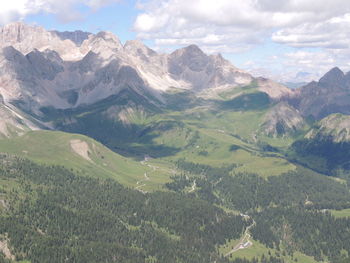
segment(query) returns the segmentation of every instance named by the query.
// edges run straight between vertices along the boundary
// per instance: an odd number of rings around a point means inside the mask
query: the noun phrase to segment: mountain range
[[[270,79],[254,76],[234,66],[220,54],[207,54],[194,44],[169,53],[157,53],[137,39],[123,43],[111,32],[90,33],[81,31],[69,32],[49,31],[41,27],[17,22],[1,27],[0,35],[0,184],[0,262],[27,260],[34,262],[194,262],[276,263],[288,262],[348,262],[350,253],[350,222],[348,218],[350,205],[350,74],[334,67],[319,80],[291,89]]]
[[[41,27],[27,25],[19,22],[4,26],[0,31],[1,37],[1,82],[0,93],[5,104],[15,104],[21,109],[41,116],[40,107],[53,107],[57,109],[67,109],[92,104],[117,94],[124,89],[129,88],[156,104],[164,104],[164,94],[173,89],[189,90],[199,97],[210,99],[220,98],[220,94],[231,92],[238,88],[254,84],[259,91],[264,92],[273,100],[284,100],[288,98],[295,103],[290,103],[306,117],[311,115],[318,119],[335,112],[348,113],[347,108],[349,84],[348,77],[337,68],[333,69],[317,82],[312,82],[294,92],[284,86],[264,78],[255,78],[246,72],[235,67],[220,55],[207,55],[194,45],[189,46],[175,51],[170,54],[158,54],[138,40],[128,41],[123,45],[117,37],[109,32],[102,32],[94,34],[79,31],[73,32],[67,32],[47,31]]]
[[[22,108],[35,113],[42,107],[50,106],[60,109],[75,108],[81,105],[91,104],[117,94],[122,90],[128,87],[143,96],[154,97],[152,102],[159,103],[164,102],[162,94],[173,88],[192,90],[196,95],[212,98],[219,93],[236,87],[248,85],[254,81],[258,83],[258,89],[267,93],[272,99],[277,99],[290,93],[289,89],[272,81],[260,78],[256,79],[242,70],[238,69],[220,55],[207,55],[194,45],[177,50],[170,54],[159,54],[147,47],[140,41],[127,41],[123,46],[116,36],[108,32],[102,32],[95,34],[80,32],[67,33],[51,32],[39,27],[26,25],[21,23],[14,23],[3,27],[0,32],[2,40],[0,44],[1,50],[1,94],[5,102],[19,102]]]
[[[175,110],[182,112],[195,111],[199,113],[259,110],[259,117],[249,134],[236,134],[247,138],[248,142],[266,141],[265,137],[275,138],[284,137],[307,140],[311,138],[311,134],[321,134],[327,126],[331,130],[337,129],[332,134],[346,134],[348,126],[333,127],[328,119],[339,119],[340,123],[350,112],[350,73],[345,74],[338,68],[333,68],[317,82],[313,81],[297,89],[290,89],[283,85],[262,77],[255,77],[244,71],[237,68],[219,54],[207,55],[196,44],[176,50],[170,54],[158,53],[137,40],[128,41],[123,45],[115,34],[103,31],[95,34],[80,31],[68,32],[48,31],[41,27],[18,22],[6,25],[1,29],[0,54],[0,97],[2,122],[0,132],[5,137],[10,137],[15,134],[22,134],[29,130],[51,129],[82,133],[101,141],[112,141],[109,136],[102,138],[103,130],[96,130],[97,122],[106,121],[105,128],[110,134],[117,132],[119,138],[138,136],[142,129],[134,121],[147,122],[151,116]],[[339,138],[347,142],[348,136],[334,136],[334,142],[339,142]],[[113,121],[119,124],[118,128],[110,128]],[[244,119],[239,125],[244,127],[249,120]],[[110,147],[120,147],[120,145],[104,143]],[[88,111],[90,117],[84,117]]]

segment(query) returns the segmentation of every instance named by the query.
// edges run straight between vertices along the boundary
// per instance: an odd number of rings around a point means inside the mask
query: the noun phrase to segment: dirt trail
[[[0,200],[0,207],[1,205],[4,209],[8,209],[8,206],[5,200],[1,199]]]
[[[137,190],[145,194],[147,191],[140,189],[145,186],[146,186],[145,182],[150,180],[150,178],[146,172],[144,174],[144,179],[137,181],[136,185],[135,190]],[[158,170],[158,167],[150,165],[147,162],[149,158],[150,157],[145,156],[144,158],[145,159],[139,162],[142,164],[142,165],[150,167],[154,172],[157,168]]]
[[[148,181],[150,181],[150,174],[156,171],[161,171],[165,173],[167,173],[176,174],[176,170],[174,169],[169,170],[163,167],[160,167],[149,164],[148,161],[152,158],[147,155],[145,155],[144,158],[144,160],[140,161],[141,165],[149,167],[152,171],[147,173],[146,171],[144,174],[144,179],[140,180],[136,182],[136,186],[134,189],[139,191],[143,193],[147,193],[147,191],[140,189],[148,184],[145,183]]]
[[[6,256],[4,257],[11,260],[15,260],[15,257],[11,252],[8,245],[8,241],[6,240],[0,240],[0,252],[1,252]]]
[[[194,180],[193,185],[192,185],[190,190],[189,193],[194,192],[196,188],[196,180]]]
[[[139,188],[141,188],[147,185],[143,182],[147,181],[151,180],[150,179],[147,174],[148,173],[144,173],[144,177],[145,179],[137,181],[136,185],[137,184],[137,186],[135,188],[135,190],[137,190],[143,193],[147,193],[148,192]]]
[[[239,250],[246,249],[252,246],[253,245],[253,241],[252,243],[251,238],[250,229],[255,226],[256,222],[253,220],[252,224],[247,227],[243,235],[243,236],[235,247],[233,247],[233,249],[224,255],[226,257],[234,253]],[[251,218],[247,215],[240,215],[242,216],[245,218],[246,218],[250,219]]]

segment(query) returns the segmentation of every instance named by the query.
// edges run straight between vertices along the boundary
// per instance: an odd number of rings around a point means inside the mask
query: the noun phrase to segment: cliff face
[[[318,123],[317,127],[314,128],[305,136],[309,139],[319,139],[319,140],[324,138],[329,139],[336,143],[346,142],[350,142],[350,116],[341,114],[333,114],[328,116],[323,119]]]
[[[13,23],[0,28],[0,66],[1,70],[0,77],[1,85],[0,90],[5,102],[18,101],[26,110],[38,113],[41,107],[70,108],[85,104],[90,104],[117,94],[125,88],[130,88],[139,94],[158,101],[162,101],[162,93],[171,88],[190,89],[199,95],[203,93],[209,95],[217,90],[228,89],[246,85],[255,80],[251,75],[235,67],[220,55],[208,55],[194,45],[177,50],[170,54],[159,54],[147,47],[140,41],[128,41],[124,46],[116,36],[109,32],[102,32],[94,34],[79,31],[73,32],[66,32],[46,31],[43,27],[31,26],[21,23]],[[291,92],[286,88],[267,80],[258,80],[258,88],[275,98]]]
[[[345,74],[338,68],[334,68],[327,73],[317,82],[311,82],[297,91],[298,107],[301,112],[304,116],[312,116],[317,119],[321,119],[332,113],[337,113],[350,114],[350,73]]]
[[[297,131],[302,128],[305,124],[305,122],[299,111],[295,109],[289,105],[285,102],[280,102],[269,110],[265,117],[265,121],[261,127],[263,133],[272,137],[293,135]]]

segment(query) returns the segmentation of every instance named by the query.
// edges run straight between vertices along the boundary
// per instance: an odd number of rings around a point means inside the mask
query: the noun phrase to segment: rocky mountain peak
[[[192,71],[195,72],[199,72],[204,70],[209,61],[209,56],[206,55],[198,46],[194,45],[190,45],[190,46],[180,49],[177,50],[170,54],[169,59],[169,69],[171,73],[176,74],[180,74],[184,70],[187,68]]]
[[[35,38],[39,35],[44,35],[44,37],[46,37],[50,34],[43,28],[38,26],[33,26],[25,24],[21,22],[15,22],[6,25],[0,29],[0,36],[1,34],[0,42],[1,46],[8,46],[17,44],[21,43],[30,45],[29,41],[31,40],[35,40]]]
[[[81,55],[75,43],[69,39],[62,40],[56,33],[45,30],[43,27],[30,25],[25,24],[21,22],[17,22],[6,25],[0,29],[0,49],[8,46],[12,46],[16,49],[23,54],[27,54],[35,49],[42,51],[49,49],[54,50],[60,54],[63,59],[70,60],[78,59]]]
[[[116,53],[123,50],[123,46],[121,42],[117,36],[110,32],[105,31],[101,31],[95,35],[90,35],[88,39],[83,42],[80,48],[80,52],[85,55],[90,51],[92,51],[104,58],[106,59],[110,57]]]
[[[292,91],[290,89],[283,85],[268,79],[261,77],[259,77],[255,79],[256,83],[259,88],[259,90],[268,94],[270,98],[277,100],[279,100],[285,97],[288,97],[292,95]]]
[[[127,87],[140,94],[148,94],[162,101],[163,93],[172,87],[192,90],[200,96],[212,97],[222,91],[248,85],[255,79],[249,74],[235,67],[220,55],[206,55],[197,45],[191,45],[177,50],[170,54],[158,54],[138,40],[127,41],[123,47],[118,37],[112,33],[104,31],[94,34],[80,31],[68,32],[46,31],[43,27],[29,26],[19,22],[1,28],[0,39],[6,39],[0,45],[0,81],[7,84],[0,88],[0,93],[6,101],[22,100],[28,111],[39,111],[40,107],[48,106],[59,108],[65,108],[76,107],[82,104],[91,104],[108,97],[117,94]],[[280,97],[287,92],[282,87],[266,81],[257,81],[258,88],[267,93],[271,97]],[[4,49],[1,53],[1,48],[12,46]]]
[[[206,58],[208,57],[198,46],[193,44],[186,47],[175,50],[174,52],[169,55],[172,57],[197,57]]]
[[[105,42],[111,44],[109,45],[114,45],[118,50],[123,48],[123,46],[120,40],[116,35],[111,32],[107,31],[102,31],[98,33],[94,36],[94,39],[103,39]]]
[[[205,54],[197,45],[193,44],[188,46],[182,49],[184,50],[184,51],[190,54],[205,55]]]
[[[303,87],[295,94],[298,99],[298,107],[304,116],[309,116],[311,115],[317,119],[323,118],[332,113],[338,113],[349,114],[350,112],[349,108],[350,92],[350,79],[348,73],[346,76],[337,66],[328,72],[317,82],[311,82]]]
[[[124,46],[124,51],[136,56],[154,56],[158,54],[153,50],[147,47],[142,41],[138,40],[127,40]]]
[[[345,74],[344,76],[343,70],[342,72],[338,67],[334,67],[323,76],[319,81],[319,83],[324,84],[330,84],[334,85],[336,84],[340,84],[343,82],[344,78]]]
[[[294,133],[305,125],[305,121],[299,112],[287,103],[285,102],[280,102],[270,109],[265,116],[265,121],[262,125],[262,132],[268,135],[273,137],[282,136]]]

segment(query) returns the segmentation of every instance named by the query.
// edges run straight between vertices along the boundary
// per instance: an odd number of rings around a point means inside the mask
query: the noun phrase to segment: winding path
[[[253,241],[252,243],[251,238],[250,229],[255,226],[256,222],[253,220],[252,224],[250,225],[246,228],[244,233],[243,236],[235,247],[233,247],[233,249],[224,255],[226,257],[234,253],[239,250],[246,249],[252,246],[253,245]],[[250,216],[241,214],[244,218],[250,219]]]
[[[190,191],[189,189],[189,193],[194,192],[196,188],[196,180],[194,180],[193,185],[192,184]]]
[[[135,188],[135,190],[137,190],[143,193],[147,193],[148,192],[139,188],[141,188],[145,186],[146,186],[146,184],[142,182],[149,181],[150,179],[147,174],[148,173],[144,173],[144,177],[145,179],[137,181],[136,185],[137,184],[137,186]]]

